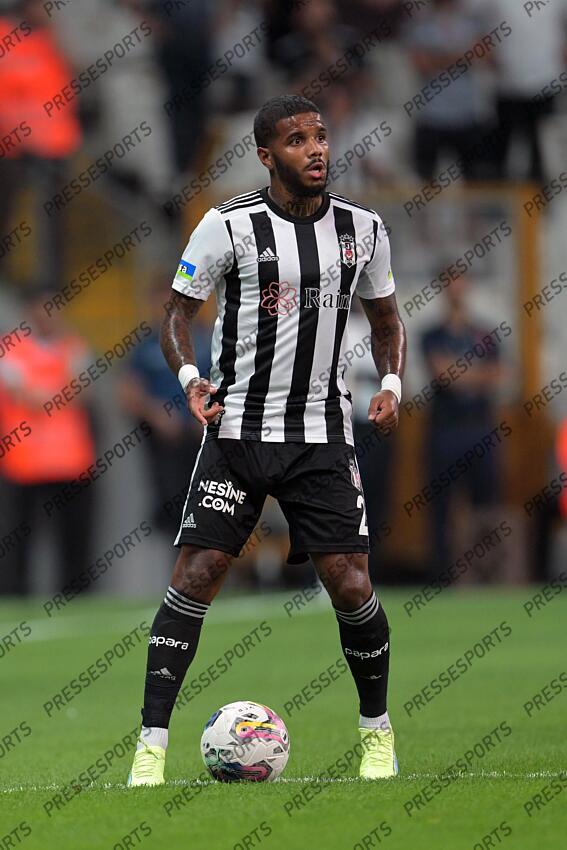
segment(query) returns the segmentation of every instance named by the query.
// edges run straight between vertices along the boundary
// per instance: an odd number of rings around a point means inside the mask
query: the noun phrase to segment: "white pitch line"
[[[131,629],[134,621],[139,622],[144,619],[153,621],[158,605],[156,601],[156,606],[151,608],[134,609],[101,617],[96,617],[96,609],[93,605],[91,624],[89,615],[63,616],[58,619],[56,614],[50,619],[46,617],[25,621],[32,631],[29,637],[22,638],[22,644],[40,641],[57,640],[74,636],[107,634]],[[289,617],[283,606],[290,598],[290,594],[280,593],[266,597],[261,594],[237,597],[216,602],[207,618],[208,625],[238,623],[254,618],[291,619],[299,614],[313,614],[332,609],[328,600],[314,600],[302,608],[293,612],[293,617]],[[8,634],[18,623],[0,623],[0,633]]]
[[[543,771],[538,771],[523,773],[514,773],[506,771],[481,771],[461,774],[456,778],[461,779],[469,778],[518,780],[559,778],[565,775],[565,772]],[[366,785],[366,781],[361,780],[357,777],[335,777],[305,776],[303,777],[282,777],[267,785],[316,783],[325,784],[362,784]],[[6,794],[22,792],[44,792],[61,790],[65,786],[54,784],[47,785],[21,785],[0,787],[0,794]],[[163,787],[190,786],[202,786],[229,785],[233,783],[220,783],[213,779],[208,780],[192,779],[178,779],[167,781]],[[104,783],[100,785],[93,784],[82,789],[81,793],[105,790],[123,790],[127,787],[125,783]],[[400,774],[399,780],[419,781],[438,778],[444,774],[430,773],[412,773],[410,774]],[[247,783],[234,783],[240,786]]]

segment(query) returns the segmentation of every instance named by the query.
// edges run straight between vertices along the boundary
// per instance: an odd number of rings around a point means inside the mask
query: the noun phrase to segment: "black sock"
[[[342,648],[356,685],[360,701],[360,714],[366,717],[378,717],[386,712],[386,708],[389,662],[389,630],[387,618],[381,605],[373,592],[368,600],[355,611],[347,612],[335,610],[338,622]]]
[[[164,728],[168,727],[176,698],[188,668],[196,653],[201,629],[204,617],[210,605],[194,600],[170,586],[153,622],[148,650],[144,703],[142,711],[143,725]]]

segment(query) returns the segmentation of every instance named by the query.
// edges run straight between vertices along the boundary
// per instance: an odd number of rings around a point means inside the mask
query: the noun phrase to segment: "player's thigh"
[[[256,444],[234,440],[216,439],[206,441],[201,448],[194,468],[178,534],[175,540],[175,546],[187,545],[207,550],[217,550],[237,557],[258,521],[266,495],[264,483],[257,475],[257,467],[252,456],[257,450]]]
[[[369,540],[364,495],[354,450],[351,446],[343,444],[309,445],[284,476],[275,494],[289,523],[291,546],[290,555],[293,559],[304,553],[367,553]]]

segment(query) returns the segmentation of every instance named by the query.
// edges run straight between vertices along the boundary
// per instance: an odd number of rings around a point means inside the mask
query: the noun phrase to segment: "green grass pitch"
[[[211,608],[190,677],[208,681],[207,668],[263,622],[268,623],[231,667],[173,714],[164,788],[127,790],[124,785],[133,752],[119,743],[138,723],[145,659],[145,639],[131,641],[129,650],[109,668],[80,693],[47,714],[43,705],[143,621],[151,623],[155,606],[97,598],[75,601],[49,619],[38,602],[0,604],[0,640],[23,620],[32,633],[0,656],[0,848],[96,850],[131,848],[194,848],[198,850],[291,850],[315,847],[351,850],[473,850],[500,846],[514,850],[551,850],[566,846],[567,818],[566,691],[557,692],[566,683],[565,599],[558,595],[528,617],[523,605],[535,590],[445,592],[409,619],[403,607],[411,591],[381,592],[391,625],[390,708],[401,772],[398,779],[368,784],[356,779],[356,763],[346,764],[345,755],[358,742],[355,688],[347,672],[319,692],[311,682],[340,657],[336,622],[322,594],[289,618],[283,606],[291,594],[220,598]],[[217,707],[239,698],[264,702],[283,715],[291,735],[291,755],[282,782],[253,785],[203,783],[199,741],[204,722]],[[446,688],[407,712],[413,696],[491,632],[499,638]],[[546,686],[545,695],[529,717],[523,705]],[[289,712],[284,707],[303,690],[311,700]],[[468,751],[467,770],[446,771]],[[77,778],[90,768],[94,783]]]

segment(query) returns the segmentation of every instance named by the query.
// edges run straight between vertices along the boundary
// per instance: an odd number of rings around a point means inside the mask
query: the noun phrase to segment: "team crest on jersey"
[[[356,246],[354,238],[349,234],[342,234],[339,238],[339,243],[341,259],[341,262],[348,267],[354,266],[356,262]]]
[[[349,468],[351,475],[351,481],[354,487],[356,487],[360,491],[362,491],[362,483],[360,473],[357,465],[355,459],[349,459]]]

